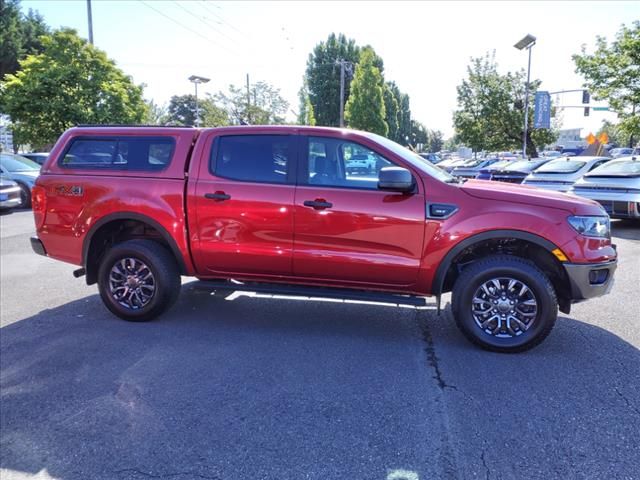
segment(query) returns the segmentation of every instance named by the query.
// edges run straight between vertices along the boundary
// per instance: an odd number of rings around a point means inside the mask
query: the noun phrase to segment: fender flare
[[[145,215],[139,213],[126,211],[109,214],[101,218],[93,224],[89,231],[84,238],[82,252],[82,265],[87,267],[88,254],[91,243],[96,232],[103,226],[113,221],[122,220],[135,220],[149,225],[159,232],[163,239],[169,246],[172,253],[176,259],[180,273],[184,276],[187,271],[183,256],[174,239],[168,231],[157,221]]]
[[[514,238],[520,240],[524,240],[535,244],[550,252],[558,248],[555,244],[541,236],[526,231],[514,230],[508,230],[492,230],[479,233],[466,238],[458,243],[452,248],[449,251],[441,261],[436,271],[432,285],[432,294],[438,296],[442,294],[446,275],[453,261],[463,250],[476,243],[488,240],[495,239]]]

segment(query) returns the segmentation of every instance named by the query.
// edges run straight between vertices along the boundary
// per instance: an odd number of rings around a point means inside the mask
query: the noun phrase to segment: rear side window
[[[210,166],[212,173],[219,177],[242,181],[264,183],[287,183],[287,175],[289,166],[293,163],[293,144],[291,136],[277,135],[243,135],[241,136],[221,136],[216,141],[216,146],[212,151]]]
[[[171,162],[176,141],[168,137],[119,137],[87,138],[79,137],[74,139],[58,163],[62,168],[81,168],[136,171],[160,171],[167,167]]]

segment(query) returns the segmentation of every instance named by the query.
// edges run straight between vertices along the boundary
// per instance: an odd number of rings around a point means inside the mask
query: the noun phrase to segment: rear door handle
[[[204,194],[205,198],[214,200],[218,201],[222,201],[227,200],[231,198],[231,196],[223,192],[216,192],[214,193],[208,193]]]
[[[315,209],[323,209],[330,208],[334,205],[333,204],[324,200],[320,199],[316,200],[308,200],[303,202],[304,206],[311,207]]]

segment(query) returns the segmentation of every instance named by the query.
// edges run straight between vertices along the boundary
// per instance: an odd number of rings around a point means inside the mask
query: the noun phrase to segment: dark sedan
[[[513,162],[501,169],[494,171],[491,175],[491,180],[504,182],[521,184],[527,176],[541,166],[554,159],[550,157],[551,158],[538,158],[530,160],[524,160]]]

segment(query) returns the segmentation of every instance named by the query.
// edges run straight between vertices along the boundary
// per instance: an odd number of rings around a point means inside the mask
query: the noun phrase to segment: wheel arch
[[[558,273],[558,279],[554,282],[563,311],[569,309],[570,302],[564,299],[569,296],[564,293],[564,277],[565,273],[559,261],[552,252],[560,247],[545,238],[527,231],[505,229],[486,231],[470,236],[459,242],[447,253],[438,266],[432,284],[433,294],[438,296],[450,290],[447,286],[450,276],[454,270],[456,260],[466,251],[474,247],[486,244],[492,241],[512,240],[529,244],[535,245],[539,251],[543,250],[549,254],[544,260]]]
[[[157,221],[146,215],[135,212],[118,212],[104,216],[94,223],[84,238],[82,252],[82,264],[86,270],[86,278],[87,284],[92,284],[96,283],[97,279],[98,258],[91,258],[91,253],[98,246],[96,242],[103,238],[106,233],[111,231],[125,222],[132,221],[147,226],[158,234],[163,243],[167,246],[177,262],[178,268],[181,275],[187,274],[187,268],[182,254],[175,240],[169,232]]]

